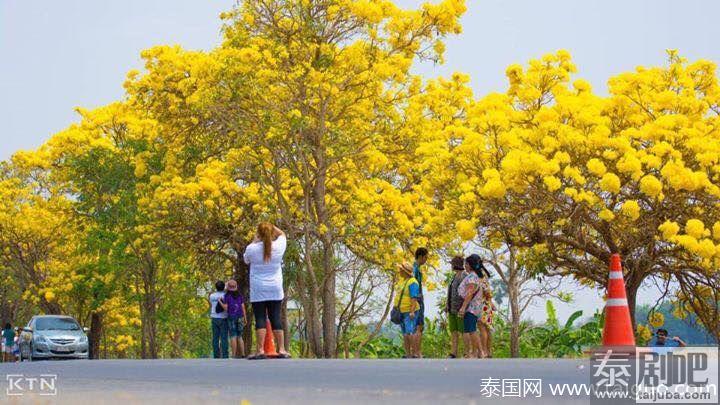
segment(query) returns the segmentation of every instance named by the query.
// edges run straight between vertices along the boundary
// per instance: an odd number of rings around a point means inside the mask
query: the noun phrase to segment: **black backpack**
[[[218,314],[219,314],[225,311],[223,307],[220,302],[223,298],[219,298],[215,306],[215,313]]]

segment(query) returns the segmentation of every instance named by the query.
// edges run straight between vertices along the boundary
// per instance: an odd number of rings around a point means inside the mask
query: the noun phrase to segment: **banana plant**
[[[551,354],[555,357],[565,357],[575,355],[580,355],[585,347],[597,344],[599,340],[600,332],[599,322],[597,314],[594,319],[578,328],[574,328],[574,323],[583,315],[583,311],[579,310],[572,313],[565,323],[561,326],[558,320],[554,306],[551,301],[547,300],[546,305],[547,319],[544,325],[534,327],[528,331],[528,337],[531,345],[536,347],[547,353]]]

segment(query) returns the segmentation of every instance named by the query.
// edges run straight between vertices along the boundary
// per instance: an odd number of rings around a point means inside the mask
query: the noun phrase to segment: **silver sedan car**
[[[89,345],[86,332],[73,317],[56,315],[39,315],[32,318],[22,332],[19,340],[19,344],[21,360],[28,360],[58,358],[88,359]]]

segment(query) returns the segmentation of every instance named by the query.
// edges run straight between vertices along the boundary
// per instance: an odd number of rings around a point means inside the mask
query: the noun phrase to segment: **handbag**
[[[401,291],[400,297],[398,301],[398,305],[393,307],[391,311],[390,318],[391,322],[398,325],[402,323],[402,313],[400,310],[399,306],[401,305],[405,289],[406,289],[408,284],[410,280],[407,281],[403,287]]]

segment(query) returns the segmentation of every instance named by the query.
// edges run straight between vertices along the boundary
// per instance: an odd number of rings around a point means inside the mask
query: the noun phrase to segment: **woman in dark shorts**
[[[463,297],[463,303],[457,314],[463,317],[464,338],[468,345],[468,350],[467,357],[474,357],[483,358],[488,356],[480,337],[478,333],[478,321],[483,314],[487,298],[490,293],[489,288],[489,284],[481,281],[490,274],[484,267],[481,258],[476,254],[468,256],[465,260],[465,268],[468,274],[459,285],[458,290],[459,294]]]
[[[282,262],[287,243],[285,233],[270,223],[265,222],[258,225],[257,234],[253,242],[248,245],[244,254],[244,262],[250,265],[250,301],[252,305],[255,320],[256,336],[256,352],[248,359],[266,359],[263,346],[268,327],[267,322],[269,318],[271,331],[275,338],[280,358],[291,358],[284,346],[284,332],[281,321],[281,307],[284,296],[282,270]]]

